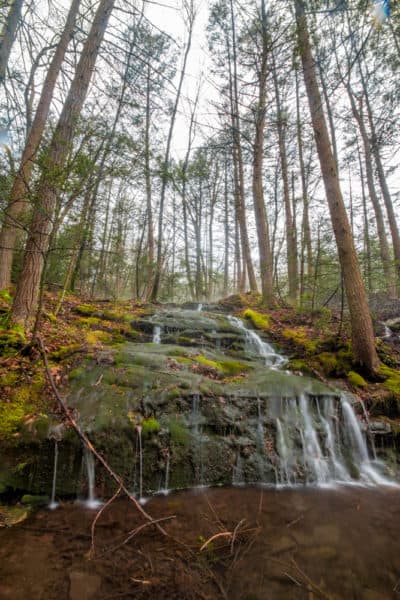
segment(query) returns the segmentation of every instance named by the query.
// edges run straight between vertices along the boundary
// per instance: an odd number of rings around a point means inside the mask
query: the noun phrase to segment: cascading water
[[[85,446],[84,451],[84,460],[86,467],[87,478],[88,486],[88,497],[85,503],[85,507],[92,509],[96,509],[101,505],[101,501],[96,498],[95,493],[95,462],[93,454]]]
[[[203,307],[203,304],[201,303],[199,303],[197,307],[197,312],[201,312]]]
[[[155,326],[153,332],[153,337],[152,342],[155,344],[161,344],[161,337],[162,331],[160,326]]]
[[[391,481],[383,475],[384,465],[378,461],[370,459],[366,440],[361,424],[348,400],[344,397],[336,402],[333,397],[313,398],[302,395],[297,399],[283,399],[280,417],[276,417],[277,482],[282,485],[292,485],[304,480],[307,484],[322,485],[358,483],[369,485],[392,485]],[[340,427],[336,426],[340,419]]]
[[[277,367],[281,366],[287,362],[283,356],[277,353],[271,345],[263,341],[255,331],[247,328],[244,322],[240,319],[234,316],[228,315],[229,322],[235,327],[240,330],[245,337],[245,341],[248,351],[253,353],[264,360],[265,365],[269,367]]]
[[[56,509],[58,506],[58,504],[55,499],[56,493],[57,470],[58,462],[58,443],[57,439],[54,439],[54,462],[53,473],[52,488],[51,499],[49,504],[49,508],[52,510]]]
[[[137,453],[139,457],[139,480],[138,485],[139,497],[139,501],[142,505],[147,501],[143,497],[143,456],[142,433],[142,426],[138,424],[136,428],[137,432],[137,448],[138,452]]]

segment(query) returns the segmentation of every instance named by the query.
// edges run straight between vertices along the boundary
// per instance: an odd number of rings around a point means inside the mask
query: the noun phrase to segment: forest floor
[[[288,368],[294,372],[312,376],[324,382],[354,393],[363,399],[371,416],[390,420],[395,429],[400,428],[400,335],[396,330],[390,338],[376,337],[377,351],[382,362],[379,381],[370,381],[353,366],[349,323],[336,312],[325,308],[314,312],[303,312],[286,307],[265,311],[260,304],[260,297],[246,294],[230,296],[219,303],[229,312],[245,319],[289,358]],[[57,303],[57,294],[48,292],[46,296],[40,334],[47,352],[53,377],[61,393],[68,391],[69,375],[85,357],[96,358],[109,347],[114,347],[126,341],[146,342],[144,334],[134,329],[132,322],[156,311],[164,306],[130,301],[94,301],[75,295],[68,295],[57,317],[52,312]],[[27,348],[29,341],[20,331],[6,328],[11,299],[6,293],[0,297],[0,441],[12,443],[21,435],[20,430],[28,428],[51,411],[58,411],[52,391],[46,378],[42,359],[37,349]]]

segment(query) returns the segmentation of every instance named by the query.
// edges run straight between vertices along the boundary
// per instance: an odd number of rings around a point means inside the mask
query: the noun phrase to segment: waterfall
[[[276,419],[276,445],[278,465],[278,483],[285,485],[293,485],[300,476],[309,484],[324,485],[358,483],[368,485],[394,485],[391,481],[383,475],[384,465],[378,461],[370,458],[365,433],[349,401],[343,396],[337,404],[332,397],[312,398],[302,395],[297,399],[285,399],[282,405],[281,414]],[[339,427],[340,411],[342,417]]]
[[[240,319],[234,316],[228,315],[228,319],[230,323],[244,334],[246,346],[250,352],[252,352],[264,360],[265,365],[269,367],[277,367],[286,363],[286,359],[275,351],[271,345],[263,341],[255,331],[247,328],[244,322]]]
[[[142,433],[142,426],[138,424],[136,428],[137,432],[137,445],[139,457],[139,502],[144,505],[146,501],[143,497],[143,456]]]
[[[161,344],[161,335],[162,331],[160,326],[154,326],[152,343],[153,342],[155,344]]]
[[[87,478],[88,486],[88,496],[86,501],[85,506],[91,509],[95,509],[101,506],[101,502],[96,498],[95,493],[95,462],[93,454],[85,446],[84,451],[84,460],[86,467]]]
[[[50,503],[48,507],[52,510],[56,509],[58,507],[58,503],[55,501],[56,489],[57,474],[58,458],[58,443],[57,439],[54,439],[54,465],[53,469],[52,490]]]
[[[169,493],[169,483],[170,463],[170,455],[169,451],[166,452],[165,471],[165,475],[164,488],[160,492],[164,495],[168,495]]]
[[[199,303],[197,307],[197,312],[201,312],[203,307],[203,304],[201,303]]]

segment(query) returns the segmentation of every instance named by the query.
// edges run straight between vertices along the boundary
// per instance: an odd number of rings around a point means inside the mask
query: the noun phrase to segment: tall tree
[[[23,0],[12,0],[11,4],[0,35],[0,84],[4,81],[9,58],[11,51],[11,49],[15,39],[22,8],[23,4]]]
[[[260,270],[263,302],[270,307],[274,304],[273,279],[273,260],[271,249],[268,219],[264,200],[263,177],[264,139],[266,104],[266,90],[268,70],[268,57],[270,49],[270,42],[265,4],[265,0],[261,0],[260,30],[261,36],[261,50],[260,63],[258,67],[258,100],[255,110],[255,135],[253,147],[253,175],[252,179],[254,207],[260,262]]]
[[[35,160],[45,127],[56,83],[75,24],[81,0],[73,0],[67,18],[66,23],[46,75],[34,119],[28,132],[19,167],[12,186],[3,224],[0,234],[0,289],[8,288],[11,283],[11,273],[14,247],[20,226],[19,221],[21,215],[28,206],[28,198],[30,190],[30,182]]]
[[[101,0],[96,12],[93,23],[84,45],[74,76],[47,153],[46,163],[37,188],[31,226],[26,246],[22,271],[18,283],[11,314],[11,322],[20,325],[27,329],[34,318],[38,300],[39,288],[49,244],[52,223],[56,202],[58,189],[72,141],[74,132],[85,100],[99,51],[115,0]]]
[[[304,79],[324,185],[334,231],[349,309],[352,329],[352,345],[355,361],[368,372],[373,373],[377,370],[379,363],[375,348],[373,327],[364,286],[361,275],[350,227],[343,200],[337,172],[336,164],[331,145],[323,109],[322,100],[317,81],[314,60],[312,54],[305,11],[304,0],[294,0],[295,6],[298,43],[302,62]]]

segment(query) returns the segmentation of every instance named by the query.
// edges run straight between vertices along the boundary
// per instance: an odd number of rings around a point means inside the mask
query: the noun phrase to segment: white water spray
[[[54,464],[53,471],[52,490],[50,503],[48,507],[52,510],[56,509],[59,505],[55,500],[56,492],[57,471],[58,463],[58,442],[55,438],[54,441]]]
[[[85,447],[84,450],[84,459],[86,467],[87,478],[88,484],[88,497],[85,503],[85,507],[92,509],[96,509],[100,507],[102,503],[96,498],[95,493],[95,461],[92,452]]]
[[[263,341],[255,331],[247,328],[244,322],[240,319],[234,316],[228,315],[228,319],[232,325],[241,331],[245,338],[245,342],[249,350],[253,352],[258,356],[264,360],[266,366],[271,367],[279,367],[287,362],[286,358],[278,354],[271,345]]]
[[[155,344],[161,344],[161,337],[162,331],[160,326],[154,326],[152,343],[153,342]]]

